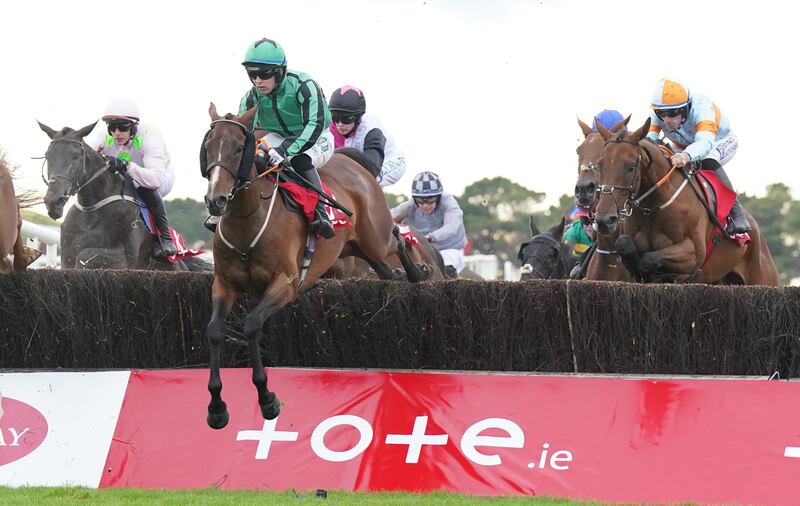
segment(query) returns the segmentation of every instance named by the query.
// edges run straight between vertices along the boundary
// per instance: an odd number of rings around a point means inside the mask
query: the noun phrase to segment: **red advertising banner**
[[[132,372],[101,483],[101,487],[190,488],[217,486],[221,488],[371,490],[445,490],[484,495],[547,495],[607,501],[669,503],[690,501],[704,503],[792,504],[800,502],[800,383],[751,380],[639,379],[588,377],[383,372],[269,369],[269,384],[284,404],[280,416],[272,421],[262,420],[248,369],[223,369],[223,395],[230,412],[230,424],[218,432],[206,427],[207,370]]]

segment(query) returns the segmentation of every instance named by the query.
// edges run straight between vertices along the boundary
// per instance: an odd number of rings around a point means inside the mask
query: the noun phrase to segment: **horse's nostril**
[[[215,203],[217,206],[221,208],[227,205],[228,200],[227,196],[220,196],[215,199]]]

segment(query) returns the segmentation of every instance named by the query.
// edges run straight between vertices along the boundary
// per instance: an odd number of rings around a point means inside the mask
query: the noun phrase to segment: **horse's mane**
[[[373,177],[377,178],[380,173],[380,168],[378,167],[358,149],[349,147],[335,149],[335,153],[339,153],[347,156],[365,168]]]
[[[28,189],[16,190],[16,197],[19,209],[29,208],[42,203],[43,201],[43,195],[38,191]],[[4,171],[8,173],[13,180],[21,177],[19,173],[19,166],[13,165],[7,161],[6,157],[7,153],[3,150],[0,150],[0,175]]]

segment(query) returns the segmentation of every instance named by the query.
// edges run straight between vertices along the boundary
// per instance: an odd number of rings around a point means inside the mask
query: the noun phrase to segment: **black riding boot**
[[[204,222],[204,224],[205,228],[206,228],[213,233],[216,231],[217,225],[220,221],[220,217],[219,216],[215,216],[209,215]]]
[[[726,232],[731,235],[739,234],[747,232],[751,230],[750,225],[737,198],[734,203],[729,213],[730,219],[730,223],[726,228]],[[721,166],[717,166],[715,171],[719,178],[728,188],[733,189],[732,185],[725,171]]]
[[[137,194],[147,207],[150,210],[154,225],[157,229],[159,234],[159,239],[155,250],[153,256],[159,258],[163,258],[174,255],[178,252],[170,234],[166,211],[163,200],[157,190],[148,189],[143,187],[137,187]]]
[[[320,234],[325,238],[330,239],[334,237],[335,233],[331,222],[324,207],[325,204],[321,197],[316,206],[314,220],[310,223],[311,233]],[[299,174],[319,189],[323,189],[317,169],[312,166],[311,169]]]

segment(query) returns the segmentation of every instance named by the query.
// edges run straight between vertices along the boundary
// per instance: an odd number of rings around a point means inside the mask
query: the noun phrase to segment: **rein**
[[[621,216],[620,221],[629,216],[633,213],[634,208],[638,209],[645,215],[651,214],[658,210],[662,210],[672,204],[682,192],[685,188],[688,182],[688,178],[684,180],[670,198],[656,209],[646,208],[642,206],[642,202],[660,188],[665,185],[678,167],[677,165],[672,165],[669,171],[662,177],[651,187],[639,196],[634,199],[633,195],[636,191],[636,184],[637,176],[641,179],[641,173],[648,168],[652,166],[654,161],[650,152],[637,142],[624,139],[613,139],[606,142],[606,145],[611,144],[624,143],[633,145],[642,150],[646,154],[648,161],[646,165],[642,169],[642,157],[639,155],[635,169],[635,174],[630,186],[614,185],[600,185],[597,191],[602,195],[605,194],[613,195],[613,190],[620,190],[625,192],[629,195],[623,204],[621,211],[618,203],[616,204],[618,212]]]
[[[80,185],[77,181],[77,176],[85,174],[87,158],[86,146],[83,141],[70,139],[55,139],[51,141],[51,145],[55,143],[68,143],[79,144],[81,151],[81,162],[80,167],[76,172],[76,178],[70,177],[70,174],[75,167],[71,161],[65,175],[59,174],[49,176],[49,164],[48,167],[48,178],[44,178],[45,166],[47,162],[47,155],[43,159],[41,175],[43,180],[47,186],[60,179],[69,183],[69,187],[66,193],[66,199],[78,194],[86,187],[104,174],[109,167],[108,160],[84,182]],[[92,205],[87,206],[80,204],[79,200],[75,202],[75,207],[81,211],[86,212],[91,212],[101,208],[114,201],[123,200],[139,205],[139,201],[132,197],[124,194],[124,183],[119,195],[111,195],[103,199]]]

